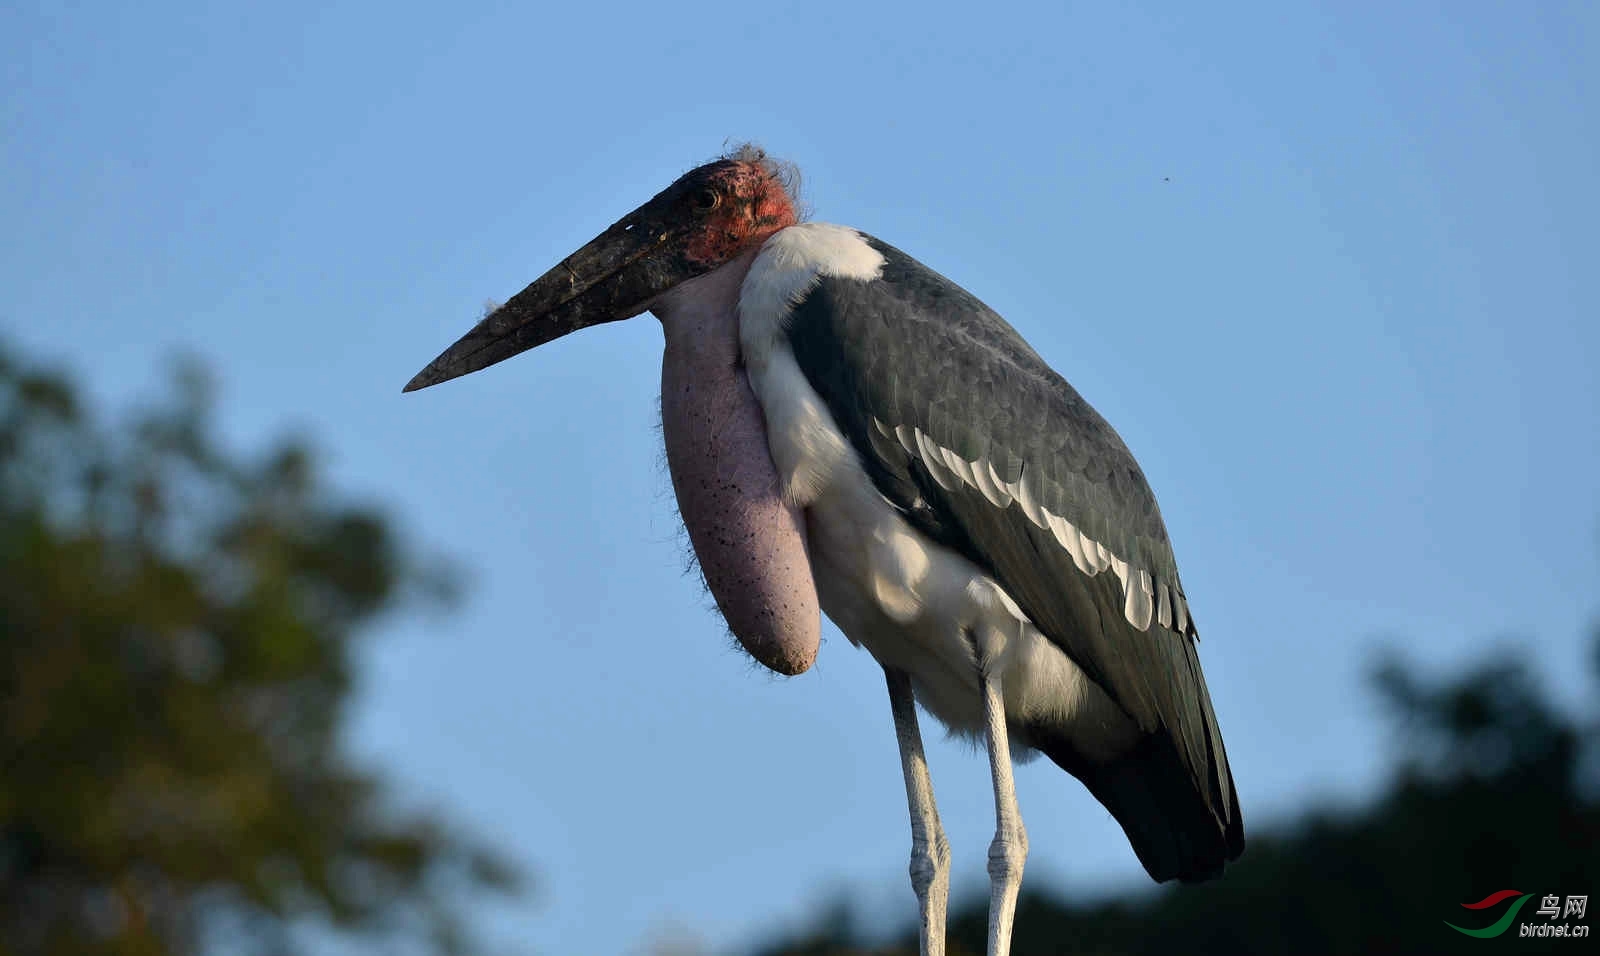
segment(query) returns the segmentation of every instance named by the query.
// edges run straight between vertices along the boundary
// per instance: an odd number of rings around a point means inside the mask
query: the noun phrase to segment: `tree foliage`
[[[379,778],[354,765],[340,742],[351,690],[354,641],[381,615],[409,597],[440,598],[443,577],[412,560],[379,510],[340,502],[319,484],[314,458],[303,444],[289,441],[250,461],[222,450],[209,431],[209,383],[193,364],[178,370],[172,395],[115,429],[95,420],[70,382],[0,352],[0,952],[180,954],[206,951],[220,937],[229,952],[293,952],[304,920],[445,952],[467,947],[458,911],[464,893],[485,888],[512,889],[518,881],[510,866],[430,816],[399,813]]]
[[[1013,956],[1067,953],[1127,954],[1426,953],[1536,949],[1588,951],[1600,929],[1600,913],[1588,911],[1591,940],[1520,938],[1516,929],[1494,939],[1468,939],[1443,924],[1485,927],[1500,910],[1486,916],[1461,908],[1504,888],[1543,895],[1588,895],[1600,885],[1600,723],[1564,714],[1550,702],[1514,652],[1502,652],[1451,681],[1425,682],[1397,657],[1387,657],[1375,668],[1374,687],[1392,716],[1403,757],[1387,789],[1373,804],[1356,811],[1313,810],[1286,824],[1251,833],[1244,857],[1218,882],[1099,902],[1077,902],[1027,888],[1018,908]],[[848,911],[835,908],[802,938],[775,941],[762,956],[837,956],[916,953],[915,933],[907,929],[891,947],[873,949],[856,929]],[[951,956],[984,952],[988,901],[980,897],[953,909],[947,932]],[[1597,634],[1594,675],[1600,683],[1600,638]],[[1520,919],[1541,923],[1530,904]]]

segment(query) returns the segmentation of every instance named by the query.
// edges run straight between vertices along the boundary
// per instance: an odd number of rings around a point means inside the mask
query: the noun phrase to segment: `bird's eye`
[[[692,201],[692,208],[697,213],[704,214],[710,212],[720,204],[721,194],[714,189],[707,187],[696,193]]]

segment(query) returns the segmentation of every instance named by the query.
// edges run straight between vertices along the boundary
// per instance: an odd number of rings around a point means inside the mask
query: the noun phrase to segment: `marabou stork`
[[[411,380],[407,392],[473,372],[579,329],[652,311],[665,330],[661,412],[669,466],[680,509],[709,588],[737,639],[762,663],[783,674],[801,673],[812,663],[819,643],[819,605],[853,643],[867,648],[885,672],[911,816],[911,878],[919,904],[922,953],[943,953],[950,852],[935,807],[914,701],[957,732],[983,736],[992,772],[998,828],[987,858],[991,884],[988,953],[1006,954],[1028,842],[1015,797],[1010,754],[1036,748],[1083,782],[1117,819],[1151,878],[1196,881],[1215,877],[1243,851],[1242,814],[1196,651],[1197,635],[1157,503],[1136,461],[1115,431],[1002,318],[962,288],[885,242],[851,228],[799,220],[791,170],[752,146],[687,173],[494,311]]]

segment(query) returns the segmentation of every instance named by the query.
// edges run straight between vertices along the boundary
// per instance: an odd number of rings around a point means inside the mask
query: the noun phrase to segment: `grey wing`
[[[871,282],[825,277],[793,310],[788,333],[795,358],[850,440],[878,489],[921,530],[965,556],[998,581],[1038,627],[1117,702],[1146,733],[1166,733],[1211,810],[1223,821],[1236,816],[1231,777],[1195,649],[1196,633],[1156,501],[1139,467],[1119,436],[1003,319],[963,289],[885,243],[867,238],[886,260],[880,280]]]

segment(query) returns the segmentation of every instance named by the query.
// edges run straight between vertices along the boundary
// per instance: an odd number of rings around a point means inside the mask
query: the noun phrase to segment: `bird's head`
[[[792,171],[754,147],[744,146],[725,157],[694,169],[572,254],[492,313],[422,370],[403,389],[408,392],[471,373],[585,327],[632,317],[644,312],[658,297],[685,281],[707,273],[760,245],[771,235],[799,220]]]

